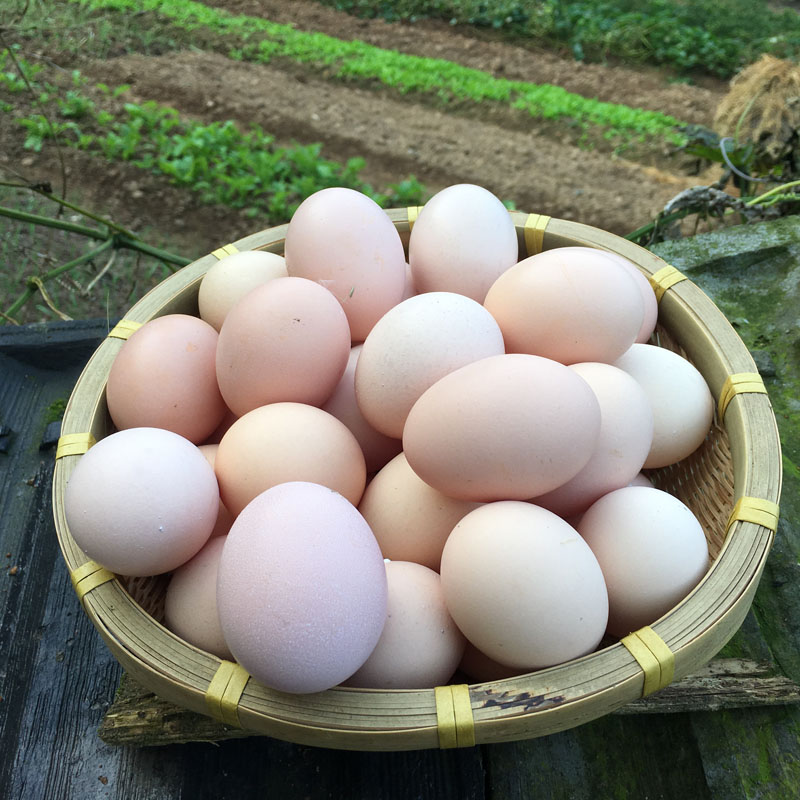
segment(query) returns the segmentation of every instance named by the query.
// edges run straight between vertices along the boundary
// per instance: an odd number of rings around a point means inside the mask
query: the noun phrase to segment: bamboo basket
[[[659,298],[658,344],[681,352],[701,371],[720,406],[712,429],[703,446],[686,460],[650,475],[656,484],[676,495],[694,511],[705,531],[712,560],[708,574],[686,599],[646,629],[571,662],[505,680],[424,690],[369,690],[339,687],[311,695],[289,695],[265,688],[237,667],[180,640],[157,621],[165,587],[164,577],[127,582],[92,563],[71,538],[62,507],[65,486],[90,434],[97,440],[113,431],[104,398],[108,371],[126,335],[124,322],[101,343],[81,375],[66,408],[54,474],[53,507],[59,544],[84,610],[121,665],[136,680],[164,699],[252,732],[302,744],[341,749],[382,751],[459,747],[532,738],[564,730],[595,719],[698,669],[713,657],[740,626],[750,606],[776,530],[781,481],[780,443],[773,411],[749,351],[717,307],[697,286],[652,253],[615,235],[581,224],[539,215],[511,212],[519,237],[521,254],[563,246],[590,246],[614,252],[633,260],[650,280]],[[197,290],[204,273],[229,251],[257,249],[282,254],[286,225],[255,233],[195,261],[160,284],[129,310],[126,320],[139,324],[168,313],[197,314]],[[386,211],[405,243],[419,209],[411,208]]]

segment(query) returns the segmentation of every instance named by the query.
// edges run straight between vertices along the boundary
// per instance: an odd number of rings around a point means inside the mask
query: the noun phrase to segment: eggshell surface
[[[130,336],[122,345],[112,365],[107,382],[106,395],[110,415],[117,429],[140,427],[157,427],[172,431],[196,443],[200,443],[216,429],[227,411],[216,380],[215,359],[218,337],[216,331],[204,321],[185,314],[170,314],[150,320]]]
[[[278,484],[293,481],[304,481],[321,484],[343,495],[355,506],[361,500],[366,480],[365,459],[354,436],[338,419],[316,407],[297,403],[274,403],[255,409],[239,418],[223,436],[216,454],[215,469],[223,502],[235,517],[249,502],[262,492]]]
[[[478,507],[479,503],[448,497],[427,484],[411,469],[404,453],[399,453],[368,483],[358,509],[370,525],[385,557],[393,560],[415,562],[438,571],[443,547],[453,528],[463,516]]]
[[[497,323],[485,308],[470,298],[450,292],[429,292],[408,299],[388,311],[376,324],[366,339],[356,368],[355,389],[359,408],[372,426],[386,435],[401,439],[408,412],[421,394],[440,378],[460,367],[483,358],[504,353],[503,338]]]
[[[363,341],[377,320],[402,299],[405,290],[406,268],[405,255],[399,234],[386,214],[372,199],[357,191],[340,187],[332,187],[315,192],[303,201],[293,215],[286,232],[285,255],[289,275],[310,279],[327,288],[338,300],[345,312],[354,342]]]
[[[678,462],[692,453],[702,444],[711,427],[714,411],[714,400],[702,375],[687,359],[665,348],[637,342],[613,364],[628,373],[642,386],[650,401],[654,416],[654,430],[652,446],[643,466],[648,469],[662,467]]]
[[[252,289],[274,278],[288,276],[284,257],[265,251],[249,250],[230,254],[211,267],[202,279],[198,292],[199,316],[219,331],[229,310]]]
[[[234,517],[220,500],[218,513],[216,522],[211,534],[211,538],[225,535],[228,533]],[[199,449],[206,459],[210,466],[214,469],[216,454],[218,447],[218,443],[200,445]]]
[[[223,550],[218,577],[218,601],[220,621],[227,644],[237,661],[261,683],[283,692],[304,693],[322,691],[343,682],[362,666],[379,640],[386,619],[387,587],[383,558],[367,524],[353,506],[339,494],[317,484],[292,482],[271,488],[254,499],[235,521]]]
[[[358,405],[355,392],[355,373],[363,345],[359,344],[352,347],[345,372],[331,395],[322,408],[345,424],[357,440],[363,452],[368,473],[376,472],[401,451],[402,443],[400,439],[387,436],[374,428],[364,417]]]
[[[699,583],[709,566],[707,543],[701,526],[689,508],[672,495],[654,488],[631,486],[614,491],[601,498],[588,509],[579,523],[578,530],[597,558],[606,580],[609,598],[609,633],[622,637],[654,622],[679,602]]]
[[[208,540],[217,518],[219,495],[213,470],[196,446],[178,434],[158,428],[132,428],[114,433],[102,439],[81,457],[69,478],[64,494],[64,509],[70,533],[87,556],[113,572],[129,576],[149,576],[171,571],[192,558]]]
[[[386,562],[388,595],[386,624],[375,648],[366,661],[352,677],[347,680],[346,685],[368,688],[401,689],[430,688],[447,683],[454,672],[463,654],[466,640],[453,621],[446,607],[438,573],[419,564],[399,561]]]
[[[503,273],[489,289],[484,304],[498,322],[509,353],[527,353],[547,357],[566,364],[593,361],[609,363],[623,354],[634,342],[643,323],[644,307],[641,293],[633,277],[615,260],[598,249],[567,247],[548,250],[522,260]]]
[[[459,628],[482,653],[501,664],[523,669],[534,669],[561,663],[593,651],[604,635],[608,613],[608,598],[600,566],[588,546],[573,528],[554,514],[533,504],[515,501],[501,501],[482,506],[464,517],[455,527],[444,548],[441,565],[441,580],[448,608]]]
[[[304,278],[287,277],[274,279],[255,288],[230,310],[220,331],[216,357],[216,376],[227,407],[240,416],[262,405],[287,401],[320,405],[328,399],[345,370],[350,350],[350,332],[344,312],[334,296],[318,284]]]
[[[552,490],[576,475],[589,461],[600,431],[600,407],[592,390],[580,376],[560,363],[533,355],[512,354],[489,357],[465,366],[445,376],[424,392],[409,413],[403,436],[404,451],[409,464],[421,479],[447,496],[468,500],[527,499]]]
[[[499,199],[485,188],[471,184],[456,184],[440,191],[427,201],[414,223],[409,240],[409,260],[415,288],[418,293],[440,291],[460,293],[482,304],[490,285],[518,259],[518,243],[515,227],[507,210]]]
[[[209,540],[197,554],[173,573],[165,594],[165,624],[167,628],[188,642],[223,659],[232,660],[232,656],[225,642],[220,625],[217,609],[216,588],[219,562],[225,541],[225,537],[217,537]]]
[[[584,468],[564,485],[535,499],[536,503],[564,517],[581,513],[602,495],[629,484],[639,473],[651,447],[653,435],[653,413],[648,397],[636,380],[622,370],[608,364],[592,362],[569,366],[590,385],[598,400],[601,412],[600,433],[592,455]]]

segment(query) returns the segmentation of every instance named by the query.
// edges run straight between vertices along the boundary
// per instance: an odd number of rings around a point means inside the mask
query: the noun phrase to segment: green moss
[[[44,424],[46,425],[58,421],[62,419],[66,408],[67,398],[58,398],[47,407],[44,412]]]

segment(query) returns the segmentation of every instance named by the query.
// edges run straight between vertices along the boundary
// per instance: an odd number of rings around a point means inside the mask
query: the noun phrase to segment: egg
[[[510,215],[500,200],[485,188],[471,184],[457,184],[443,189],[427,201],[414,223],[409,240],[409,261],[415,289],[419,293],[439,291],[460,293],[482,304],[492,283],[518,260],[518,241],[515,227]]]
[[[380,639],[364,664],[346,681],[346,685],[355,687],[393,689],[416,689],[431,688],[447,683],[456,669],[464,651],[466,640],[453,621],[446,607],[438,573],[419,564],[400,561],[386,562],[387,585],[387,618]]]
[[[165,624],[168,629],[194,646],[227,660],[232,660],[233,656],[226,645],[219,621],[217,608],[216,589],[219,562],[226,537],[221,536],[209,540],[195,556],[176,570],[170,579],[165,595]]]
[[[285,260],[281,255],[259,250],[250,250],[230,254],[214,264],[202,278],[198,292],[199,317],[219,331],[229,310],[252,289],[276,277],[288,277]]]
[[[602,572],[595,556],[574,528],[553,513],[529,503],[514,501],[500,501],[482,506],[466,515],[455,527],[445,545],[441,563],[441,580],[448,609],[459,628],[480,651],[501,664],[525,670],[542,668],[567,661],[593,651],[602,639],[608,616],[608,598]]]
[[[285,256],[289,275],[313,280],[330,290],[344,309],[354,342],[363,341],[377,320],[402,299],[405,290],[406,266],[404,249],[398,232],[383,210],[372,199],[357,191],[341,187],[332,187],[318,191],[306,198],[295,211],[286,231]]]
[[[522,260],[503,273],[488,290],[484,304],[499,323],[508,353],[526,353],[543,356],[567,364],[590,361],[610,363],[620,356],[634,343],[643,323],[644,305],[641,293],[633,277],[612,257],[600,250],[568,247],[548,250]]]
[[[400,452],[402,445],[400,439],[387,436],[370,425],[361,412],[356,399],[355,388],[355,373],[363,346],[359,344],[352,347],[345,372],[331,395],[321,408],[343,422],[355,437],[363,452],[368,473],[375,473]]]
[[[297,403],[274,403],[255,409],[239,418],[224,435],[217,450],[215,466],[222,501],[235,517],[249,502],[262,492],[280,483],[299,481],[318,483],[340,493],[356,506],[360,500],[366,483],[365,460],[357,441],[344,424],[331,415],[315,407]]]
[[[356,397],[362,414],[374,428],[391,437],[401,438],[408,413],[421,394],[440,378],[460,367],[483,358],[504,353],[503,338],[497,323],[485,308],[470,298],[450,292],[430,292],[412,297],[389,310],[376,324],[366,338],[356,369],[355,380]]]
[[[363,665],[378,642],[386,620],[387,598],[386,569],[376,541],[364,519],[343,496],[315,483],[290,482],[269,489],[253,499],[237,518],[226,540],[219,566],[217,590],[220,623],[227,644],[237,661],[263,685],[283,692],[306,693],[323,691],[344,681]]]
[[[653,288],[644,274],[633,262],[615,253],[604,251],[605,255],[615,259],[631,276],[639,289],[643,302],[644,312],[642,324],[635,340],[638,343],[644,343],[649,340],[656,327],[658,315],[658,302]]]
[[[183,314],[170,314],[150,320],[132,334],[123,344],[112,364],[107,381],[106,396],[110,416],[118,429],[138,427],[157,427],[172,431],[196,443],[204,441],[222,421],[226,408],[216,380],[215,360],[218,337],[217,332],[202,320]]]
[[[506,679],[520,674],[521,670],[501,664],[490,658],[483,653],[468,640],[458,670],[476,682],[491,682]]]
[[[638,475],[651,447],[653,436],[653,413],[648,397],[636,380],[622,370],[608,364],[591,362],[572,365],[569,367],[587,382],[597,397],[601,413],[600,433],[596,445],[588,462],[578,474],[556,489],[534,499],[537,504],[565,517],[581,513],[592,503],[604,494],[627,485]]]
[[[87,556],[113,572],[128,576],[148,576],[169,572],[192,558],[208,540],[217,519],[219,494],[214,472],[198,448],[188,440],[170,431],[156,428],[131,428],[114,433],[100,440],[80,458],[68,480],[64,496],[64,509],[68,528],[75,541]]]
[[[702,444],[710,429],[714,413],[714,400],[702,374],[686,359],[667,349],[653,345],[636,343],[613,364],[631,375],[643,388],[651,404],[654,417],[654,430],[652,446],[643,466],[648,469],[658,468],[678,462],[692,453]]]
[[[578,530],[595,555],[602,569],[608,589],[609,605],[608,631],[612,634],[621,637],[653,623],[685,597],[701,580],[710,565],[707,544],[702,527],[690,509],[672,495],[654,488],[631,486],[609,493],[594,503],[581,518]]]
[[[466,365],[440,379],[422,394],[410,411],[403,434],[404,451],[409,464],[421,479],[445,495],[465,500],[484,501],[507,499],[527,499],[554,489],[572,478],[588,463],[598,438],[601,420],[599,403],[587,382],[563,364],[534,355],[512,354],[494,356]]]
[[[385,557],[394,560],[415,562],[438,571],[443,547],[452,529],[463,516],[478,507],[479,503],[448,497],[427,484],[411,469],[404,453],[400,453],[382,468],[368,484],[358,508],[370,526]]]
[[[345,314],[334,296],[318,284],[304,278],[286,277],[274,279],[252,290],[230,310],[220,331],[216,354],[216,376],[225,403],[238,417],[265,404],[288,401],[320,405],[328,399],[345,370],[350,350],[350,332]]]

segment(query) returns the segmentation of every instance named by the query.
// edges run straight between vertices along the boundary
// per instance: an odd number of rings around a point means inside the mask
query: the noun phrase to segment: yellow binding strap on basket
[[[750,522],[766,528],[773,532],[777,531],[779,516],[779,505],[771,501],[754,497],[742,496],[737,501],[727,523],[726,534],[736,521]]]
[[[448,749],[460,747],[470,747],[475,745],[474,719],[471,704],[468,685],[464,684],[441,686],[434,688],[439,742],[440,749]]]
[[[96,562],[91,560],[71,571],[70,575],[71,581],[80,602],[82,603],[86,594],[101,585],[116,578],[114,574]]]
[[[238,714],[238,706],[245,687],[250,677],[249,673],[237,663],[223,660],[211,681],[205,695],[206,703],[210,713],[214,718],[226,725],[237,727],[241,727]]]
[[[529,214],[526,220],[524,228],[524,238],[526,247],[527,255],[530,256],[540,253],[543,247],[543,243],[544,233],[550,221],[551,217],[546,215],[538,214]]]
[[[725,412],[731,400],[738,394],[745,393],[762,393],[766,394],[767,390],[759,373],[737,373],[729,375],[723,385],[720,395],[718,405],[718,416],[721,421],[724,417]]]
[[[657,633],[648,625],[622,638],[621,642],[630,652],[639,664],[644,672],[644,682],[642,696],[646,696],[670,684],[674,676],[674,655],[670,649]]]
[[[675,268],[671,266],[667,266],[657,271],[652,275],[648,279],[655,293],[657,301],[659,302],[667,290],[680,281],[688,279],[687,277]]]
[[[422,206],[416,206],[414,207],[407,207],[407,219],[409,230],[411,230],[422,209]]]
[[[88,451],[97,441],[91,432],[79,433],[65,434],[59,437],[56,452],[56,460],[66,456],[78,455],[82,455]]]
[[[118,322],[113,329],[109,332],[108,337],[126,340],[144,324],[142,323],[131,320],[127,320],[123,319]]]
[[[227,244],[213,251],[212,251],[211,255],[215,257],[219,260],[221,260],[227,256],[234,254],[239,252],[238,248],[233,244]]]

